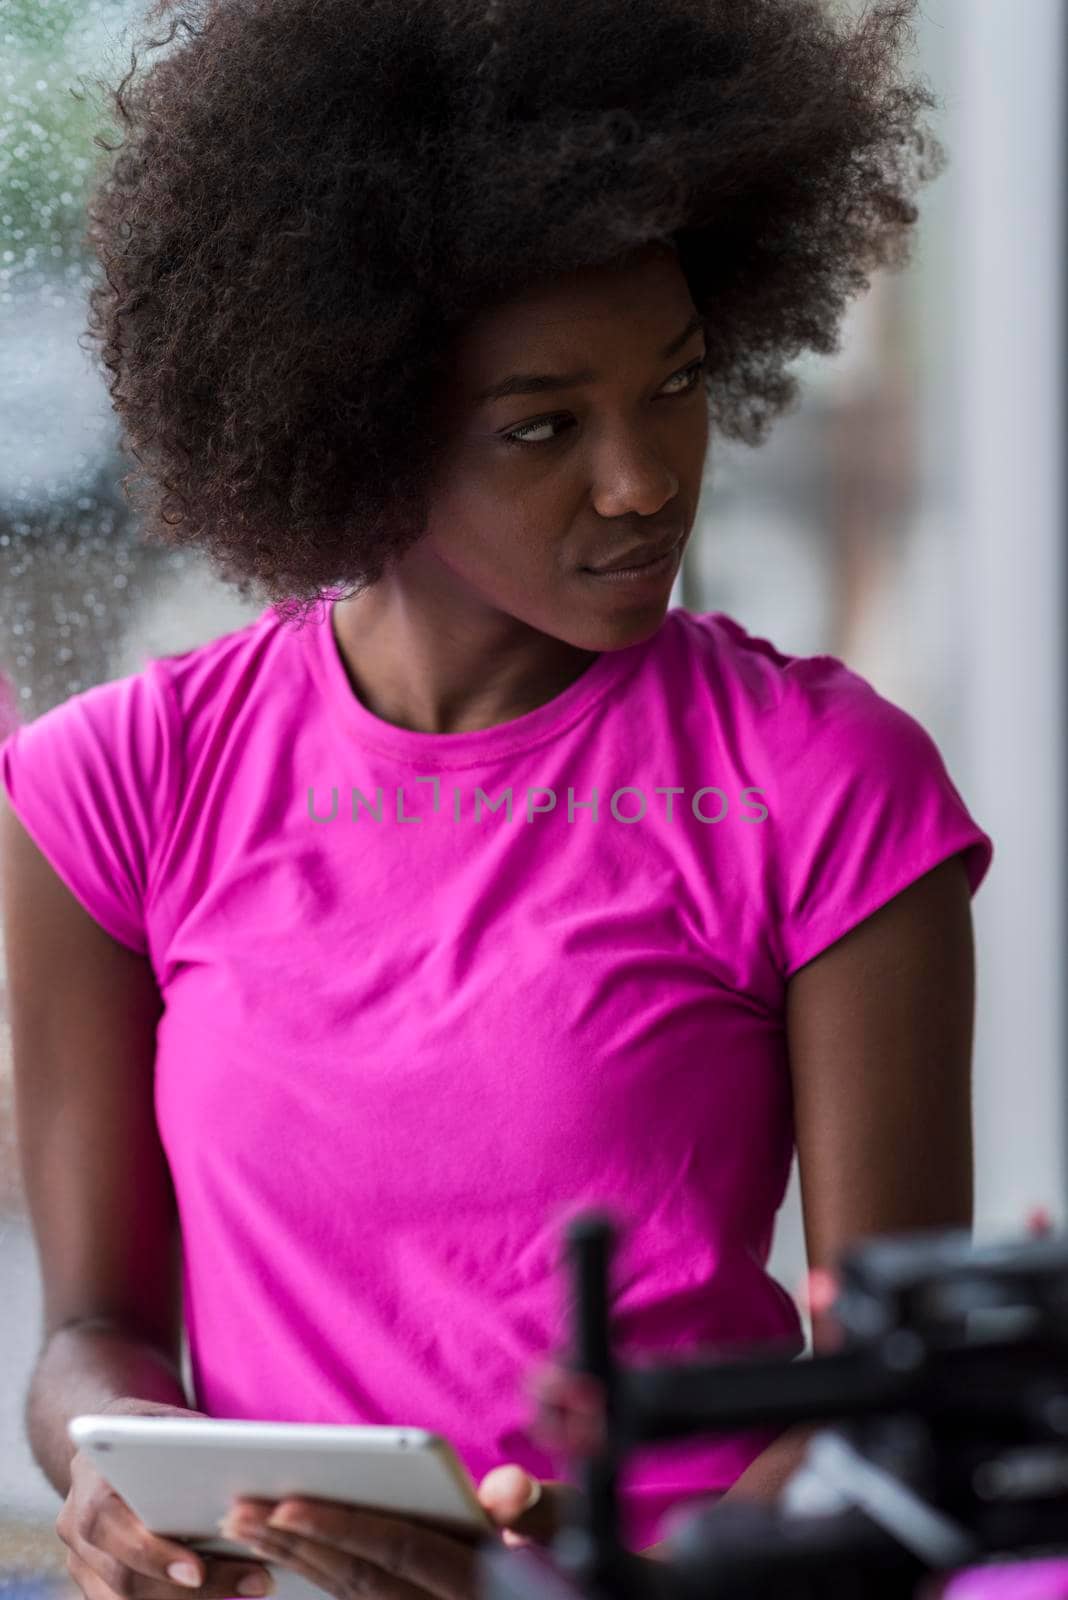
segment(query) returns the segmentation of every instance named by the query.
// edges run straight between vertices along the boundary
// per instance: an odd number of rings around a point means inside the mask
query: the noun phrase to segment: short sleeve
[[[158,661],[150,661],[139,673],[91,687],[16,729],[0,745],[0,777],[12,810],[59,876],[98,924],[113,937],[138,953],[148,953],[147,912],[154,888],[153,869],[164,843],[177,798],[179,751],[173,698]]]
[[[777,870],[780,886],[779,946],[784,979],[816,956],[944,860],[961,853],[972,896],[985,877],[993,857],[993,841],[974,820],[949,775],[939,749],[921,724],[832,656],[796,659],[793,691],[783,701],[790,725],[777,789],[779,818]]]

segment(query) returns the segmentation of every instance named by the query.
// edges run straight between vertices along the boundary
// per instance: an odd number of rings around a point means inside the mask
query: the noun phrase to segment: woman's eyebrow
[[[474,397],[476,405],[517,395],[540,393],[546,391],[570,388],[594,381],[597,375],[587,369],[569,374],[514,374],[483,390]],[[704,326],[704,317],[697,313],[688,323],[681,333],[662,350],[660,360],[667,360],[683,347],[692,335]]]

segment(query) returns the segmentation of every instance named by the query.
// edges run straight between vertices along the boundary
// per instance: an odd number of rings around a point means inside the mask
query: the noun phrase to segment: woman
[[[804,1343],[797,1307],[765,1267],[797,1140],[810,1267],[868,1233],[970,1224],[971,905],[993,855],[923,727],[833,657],[791,658],[729,616],[667,607],[695,523],[711,429],[756,445],[797,392],[785,363],[802,348],[833,350],[844,306],[873,268],[903,261],[915,185],[938,168],[939,152],[916,119],[930,97],[895,74],[911,4],[879,4],[850,26],[803,0],[509,0],[483,9],[460,0],[224,0],[187,24],[141,84],[116,91],[126,142],[95,191],[90,236],[107,274],[91,293],[92,323],[129,445],[142,465],[148,534],[203,550],[227,579],[270,602],[255,623],[72,697],[3,746],[5,897],[22,1160],[45,1284],[44,1342],[27,1401],[30,1442],[65,1503],[57,1525],[88,1600],[179,1594],[167,1571],[184,1547],[149,1535],[68,1447],[62,1428],[77,1409],[197,1409],[211,1416],[425,1425],[452,1440],[503,1531],[544,1539],[558,1518],[567,1465],[533,1437],[526,1380],[569,1332],[562,1250],[567,1218],[594,1203],[617,1213],[614,1321],[621,1358]],[[452,1540],[306,1501],[263,1557],[331,1593],[472,1595],[471,1557]],[[653,1555],[671,1511],[728,1493],[773,1496],[799,1458],[804,1429],[663,1444],[628,1461],[621,1485],[628,1547]],[[236,1565],[194,1559],[203,1593],[233,1593]],[[194,1395],[178,1369],[183,1312]]]

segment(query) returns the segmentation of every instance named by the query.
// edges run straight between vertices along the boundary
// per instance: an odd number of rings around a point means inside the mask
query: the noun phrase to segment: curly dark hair
[[[167,36],[145,41],[161,54],[138,82],[136,50],[118,87],[101,84],[126,132],[97,163],[84,238],[105,269],[89,290],[89,337],[96,340],[124,440],[147,540],[199,547],[246,599],[255,588],[289,620],[302,621],[328,588],[369,586],[422,535],[438,440],[432,434],[432,394],[465,319],[539,279],[619,259],[657,239],[674,242],[696,308],[706,320],[709,423],[725,436],[756,446],[799,391],[785,364],[803,350],[836,352],[846,299],[868,288],[870,270],[907,264],[914,188],[942,171],[946,152],[918,117],[939,104],[922,79],[901,80],[897,64],[910,32],[915,0],[881,0],[854,16],[834,15],[825,0],[193,0],[160,0],[143,20],[153,27],[173,15]]]

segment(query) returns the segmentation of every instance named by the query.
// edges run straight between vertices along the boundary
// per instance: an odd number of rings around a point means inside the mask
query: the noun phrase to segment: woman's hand
[[[92,1457],[79,1448],[70,1461],[70,1488],[55,1524],[56,1534],[68,1546],[67,1571],[88,1600],[183,1600],[188,1600],[191,1589],[167,1574],[173,1562],[193,1567],[197,1594],[207,1600],[238,1595],[241,1579],[255,1573],[263,1584],[255,1593],[266,1594],[274,1587],[270,1572],[247,1559],[203,1556],[177,1541],[152,1533],[98,1471]],[[206,1414],[174,1405],[123,1398],[101,1406],[99,1411],[119,1414],[197,1416]]]
[[[248,1546],[269,1561],[286,1566],[339,1600],[427,1600],[477,1600],[480,1551],[473,1543],[403,1518],[316,1499],[293,1498],[277,1503],[241,1497],[219,1525],[221,1533]],[[512,1544],[549,1543],[578,1491],[566,1482],[540,1481],[515,1464],[494,1468],[478,1485],[477,1496],[501,1532],[502,1541]]]

